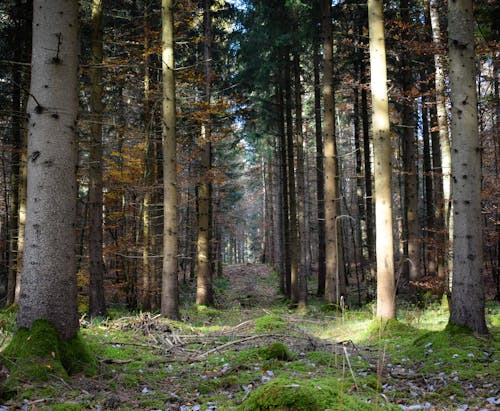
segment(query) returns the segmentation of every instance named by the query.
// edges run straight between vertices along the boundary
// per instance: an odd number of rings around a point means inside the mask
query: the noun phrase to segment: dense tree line
[[[197,305],[214,305],[213,279],[223,275],[223,264],[258,262],[272,264],[278,274],[280,290],[293,307],[305,308],[312,292],[336,308],[377,300],[377,318],[396,318],[396,292],[407,293],[415,300],[421,287],[430,287],[450,297],[450,321],[487,334],[484,318],[484,281],[494,284],[499,298],[497,213],[496,192],[499,106],[498,9],[494,2],[454,2],[402,0],[398,2],[262,1],[137,1],[126,3],[83,1],[80,9],[61,1],[10,1],[2,9],[1,65],[2,189],[0,196],[0,269],[3,305],[19,304],[18,325],[27,326],[40,317],[54,322],[63,337],[70,337],[78,327],[77,291],[87,300],[90,316],[103,316],[110,304],[126,305],[129,309],[158,310],[167,317],[179,318],[179,281],[195,284]]]

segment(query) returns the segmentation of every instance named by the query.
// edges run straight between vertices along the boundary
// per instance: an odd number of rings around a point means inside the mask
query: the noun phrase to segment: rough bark
[[[396,318],[396,303],[394,270],[392,212],[392,197],[391,193],[392,179],[392,164],[387,87],[387,73],[384,31],[383,2],[379,0],[368,0],[370,60],[372,103],[372,126],[374,153],[376,236],[377,276],[377,317],[386,320]]]
[[[79,89],[78,68],[79,43],[78,38],[78,2],[54,2],[34,0],[33,29],[32,72],[28,109],[29,121],[27,215],[25,243],[17,326],[30,328],[36,319],[46,319],[54,325],[63,339],[71,339],[78,330],[76,267],[74,246],[76,242],[75,228],[76,208],[76,167],[77,163],[76,134]]]
[[[474,20],[472,0],[455,0],[449,2],[448,8],[449,24],[449,38],[448,43],[451,111],[452,161],[452,183],[454,220],[453,249],[453,274],[451,300],[450,323],[468,327],[479,334],[488,334],[485,318],[485,303],[482,270],[483,257],[482,252],[481,185],[481,150],[478,129],[478,117],[476,87],[476,74],[474,40]]]
[[[330,1],[321,0],[322,12],[323,62],[323,88],[324,122],[323,132],[324,152],[325,208],[325,248],[326,264],[325,287],[325,298],[327,302],[334,302],[339,303],[340,299],[338,262],[336,226],[336,201],[337,195],[335,145],[335,105],[333,71],[333,38],[331,16],[331,8]]]
[[[162,97],[163,119],[162,123],[163,145],[164,224],[163,243],[163,257],[161,297],[161,314],[171,319],[179,319],[178,284],[178,266],[177,262],[178,246],[178,226],[177,215],[178,211],[177,198],[176,141],[176,112],[174,64],[174,33],[173,10],[173,0],[162,0],[162,72],[163,80]]]

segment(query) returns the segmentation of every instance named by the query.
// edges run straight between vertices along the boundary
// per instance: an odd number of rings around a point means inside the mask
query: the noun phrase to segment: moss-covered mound
[[[280,342],[275,342],[266,347],[262,349],[262,355],[265,359],[270,360],[274,359],[281,361],[289,361],[294,357],[286,345]]]
[[[56,328],[46,320],[38,320],[33,323],[32,329],[20,328],[14,335],[10,343],[1,354],[2,363],[9,369],[9,377],[3,388],[4,392],[13,390],[22,381],[46,381],[52,376],[65,378],[69,375],[84,371],[91,374],[95,372],[97,362],[95,358],[79,334],[67,341],[60,339]]]
[[[358,398],[344,393],[337,380],[332,378],[327,378],[315,380],[298,380],[282,379],[278,378],[257,388],[239,407],[239,411],[323,411],[328,409],[356,411],[372,410],[373,406]]]
[[[255,320],[255,332],[276,332],[284,329],[287,325],[283,319],[276,315],[268,314]]]

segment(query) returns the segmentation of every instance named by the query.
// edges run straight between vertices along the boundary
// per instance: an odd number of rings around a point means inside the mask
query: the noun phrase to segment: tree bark
[[[325,274],[326,270],[325,255],[325,221],[324,198],[324,192],[325,188],[324,184],[323,145],[322,131],[321,112],[321,90],[320,67],[319,33],[317,38],[314,42],[314,54],[313,58],[314,70],[314,84],[315,130],[316,154],[316,173],[317,201],[318,237],[318,277],[317,296],[322,297],[325,293]]]
[[[178,221],[177,217],[178,209],[177,201],[176,136],[176,113],[175,80],[174,71],[175,67],[174,52],[174,35],[173,0],[162,0],[162,64],[163,86],[162,104],[163,112],[162,130],[163,138],[163,163],[164,213],[163,255],[161,305],[161,314],[171,319],[179,320],[178,277],[178,266],[177,262],[178,246]]]
[[[307,305],[307,278],[310,273],[310,251],[309,234],[308,217],[306,214],[306,183],[304,167],[305,167],[304,142],[302,112],[301,84],[300,73],[300,57],[296,54],[293,61],[294,67],[294,74],[295,96],[294,100],[295,104],[295,130],[297,154],[297,199],[298,221],[299,232],[300,262],[298,273],[298,305],[301,309]]]
[[[79,45],[78,36],[78,2],[52,2],[34,0],[32,74],[28,107],[29,121],[27,215],[26,234],[17,326],[30,328],[36,319],[46,319],[54,325],[63,339],[71,339],[78,330],[77,292],[75,251],[76,237],[75,229],[76,217],[76,167],[77,163],[76,134],[79,89],[78,66]]]
[[[392,163],[387,88],[387,73],[384,31],[383,2],[379,0],[368,0],[371,81],[372,101],[372,122],[374,153],[375,189],[376,237],[377,271],[377,317],[386,320],[396,318],[396,300],[394,270],[392,212],[392,197],[391,193],[392,179]]]
[[[474,43],[474,20],[472,0],[457,0],[449,2],[448,9],[449,25],[448,29],[449,35],[448,46],[451,96],[452,175],[453,209],[454,214],[453,271],[450,318],[449,323],[467,327],[479,334],[489,334],[485,319],[485,302],[482,269],[483,258],[482,253],[481,183],[481,150],[478,131],[478,117],[476,87],[476,73]]]
[[[321,0],[322,12],[323,58],[323,91],[324,117],[323,137],[324,147],[324,168],[325,190],[325,235],[326,243],[325,247],[326,265],[325,288],[325,300],[330,303],[340,303],[339,275],[337,246],[336,223],[337,212],[336,203],[337,194],[335,144],[335,103],[333,73],[333,38],[331,16],[331,8],[330,1],[326,0]]]
[[[197,252],[198,271],[197,282],[196,304],[201,305],[209,305],[213,303],[212,276],[210,258],[211,253],[210,250],[210,215],[211,193],[208,173],[211,166],[211,133],[210,114],[207,113],[208,119],[202,126],[200,140],[201,151],[200,156],[200,171],[201,179],[198,191],[199,198],[198,215],[198,229]],[[205,37],[204,41],[205,95],[205,100],[209,109],[211,98],[211,17],[210,12],[211,0],[204,0],[204,23]]]
[[[288,50],[284,56],[285,105],[286,137],[287,147],[288,180],[289,210],[289,227],[290,239],[288,252],[290,256],[290,302],[292,306],[296,306],[299,301],[299,292],[298,263],[300,260],[300,251],[298,242],[297,219],[297,205],[295,181],[295,164],[293,135],[292,112],[292,104],[290,56]]]

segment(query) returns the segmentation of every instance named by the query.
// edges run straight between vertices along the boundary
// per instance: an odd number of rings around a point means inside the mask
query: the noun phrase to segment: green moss
[[[80,404],[72,403],[63,403],[61,404],[54,404],[50,406],[50,410],[53,411],[79,411],[85,408]]]
[[[287,346],[280,342],[275,342],[264,348],[263,348],[261,352],[263,357],[268,360],[276,359],[282,361],[290,361],[293,357],[292,353],[289,350]]]
[[[265,332],[275,332],[286,328],[286,322],[281,318],[275,315],[270,314],[259,318],[255,319],[255,331],[260,333]]]
[[[278,378],[257,388],[241,405],[237,410],[242,411],[322,411],[329,408],[337,410],[354,410],[361,411],[374,409],[373,406],[360,399],[345,393],[337,380],[333,378],[326,378],[314,380],[298,380],[282,379]],[[383,409],[393,409],[389,406]]]
[[[4,387],[4,391],[12,391],[22,381],[47,381],[52,375],[61,378],[65,378],[69,375],[86,370],[90,374],[94,373],[96,368],[96,361],[79,333],[69,341],[61,340],[55,327],[46,320],[37,320],[33,324],[31,329],[21,328],[15,333],[10,343],[2,353],[2,362],[10,371],[10,376]]]
[[[385,320],[378,318],[373,320],[369,326],[369,334],[373,337],[388,337],[399,334],[404,334],[413,332],[414,328],[400,322],[396,319]]]
[[[258,411],[271,410],[318,411],[322,410],[320,403],[317,397],[317,392],[306,383],[301,383],[277,379],[256,389],[242,405],[240,408],[241,411]]]
[[[337,361],[336,355],[330,352],[320,351],[313,351],[308,353],[307,352],[306,358],[310,361],[318,365],[332,366],[332,365],[336,364],[338,360]]]

